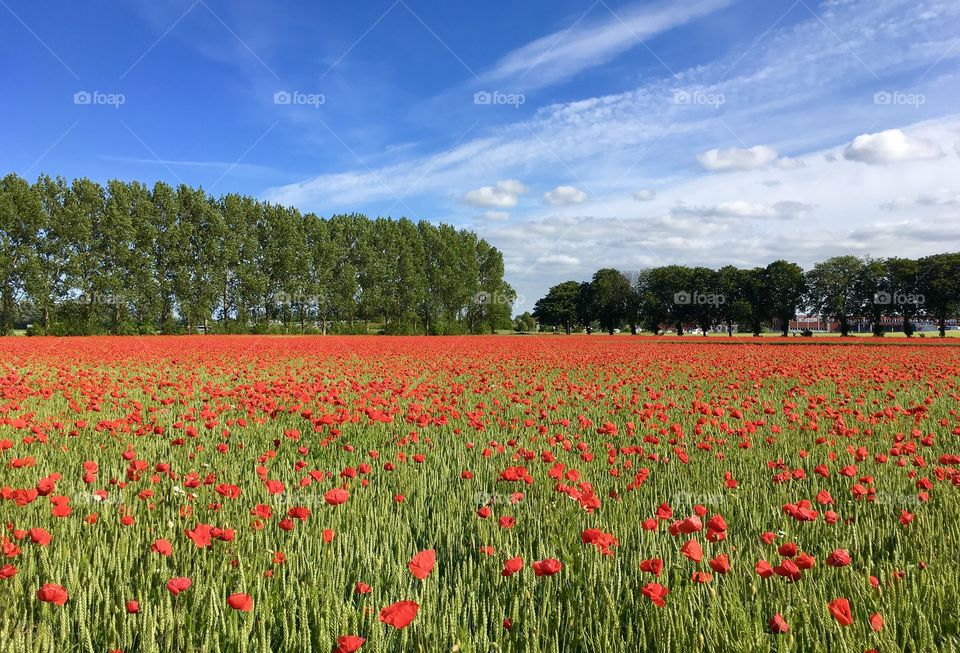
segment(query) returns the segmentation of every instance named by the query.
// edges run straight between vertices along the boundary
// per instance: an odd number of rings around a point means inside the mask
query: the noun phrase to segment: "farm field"
[[[732,343],[688,337],[682,342],[639,337],[295,337],[0,338],[0,652],[215,651],[544,651],[960,651],[960,347],[930,339],[842,342],[734,338]]]

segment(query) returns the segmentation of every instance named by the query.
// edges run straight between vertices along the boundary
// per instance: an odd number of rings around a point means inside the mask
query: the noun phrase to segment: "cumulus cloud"
[[[778,159],[778,153],[773,148],[763,145],[759,145],[748,148],[712,149],[697,155],[697,159],[704,168],[711,171],[725,171],[748,170],[759,168],[767,165]]]
[[[759,202],[749,202],[738,200],[711,205],[689,205],[681,204],[671,209],[671,215],[675,217],[726,218],[769,219],[787,219],[805,217],[815,206],[797,201],[782,201],[771,204]]]
[[[931,159],[943,157],[943,152],[936,144],[921,138],[909,136],[899,129],[890,129],[878,133],[862,134],[856,137],[844,150],[844,159],[860,162],[872,165],[886,165],[904,161]]]
[[[492,221],[507,221],[510,217],[510,213],[506,211],[494,211],[490,210],[483,213],[481,217],[485,220]]]
[[[656,192],[648,189],[643,189],[633,193],[633,199],[639,202],[643,202],[650,201],[656,198]]]
[[[520,182],[513,179],[498,181],[494,186],[484,186],[467,192],[463,197],[463,201],[471,206],[497,208],[511,208],[517,206],[518,200],[518,195],[525,193],[528,189]]]
[[[554,206],[559,206],[577,204],[583,203],[588,198],[585,192],[573,186],[565,186],[561,185],[546,193],[543,198],[544,203]]]
[[[577,258],[572,256],[560,254],[548,254],[538,259],[538,262],[543,263],[547,263],[564,266],[576,266],[580,264],[580,260]]]
[[[920,194],[914,200],[902,195],[881,204],[880,209],[887,211],[891,211],[915,207],[943,207],[956,206],[960,205],[960,192],[949,190],[945,188],[941,188],[934,191]]]

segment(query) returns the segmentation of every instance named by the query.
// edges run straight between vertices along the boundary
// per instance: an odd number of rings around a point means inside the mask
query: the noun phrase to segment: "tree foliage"
[[[503,254],[472,232],[424,221],[372,219],[356,213],[326,218],[232,193],[216,199],[200,188],[110,180],[105,187],[88,179],[66,180],[42,175],[33,185],[13,174],[0,178],[0,333],[8,333],[14,324],[31,324],[36,332],[49,334],[219,332],[363,332],[452,334],[489,332],[510,328],[515,292],[504,279]]]

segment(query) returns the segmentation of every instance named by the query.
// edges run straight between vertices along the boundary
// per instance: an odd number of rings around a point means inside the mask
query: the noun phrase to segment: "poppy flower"
[[[884,620],[882,616],[878,613],[873,613],[869,618],[870,627],[874,631],[878,632],[882,630],[884,626]]]
[[[189,529],[184,532],[190,540],[199,548],[205,548],[210,546],[212,541],[212,527],[209,525],[200,523],[192,530]]]
[[[686,557],[694,562],[700,562],[703,557],[703,551],[701,545],[695,540],[689,540],[681,547],[680,552]]]
[[[140,606],[138,601],[134,600],[130,600],[126,602],[126,612],[130,614],[137,614],[140,610]]]
[[[640,566],[641,571],[654,574],[654,575],[659,577],[664,567],[663,560],[658,558],[646,559],[648,560],[641,561]]]
[[[505,561],[501,575],[505,577],[510,576],[518,572],[523,568],[524,564],[522,557],[515,557]]]
[[[828,556],[826,561],[829,566],[836,567],[843,567],[849,565],[851,561],[851,557],[849,553],[846,549],[836,549]]]
[[[42,586],[37,593],[37,597],[40,601],[53,604],[59,606],[63,606],[69,599],[68,593],[65,588],[57,584],[49,583]]]
[[[771,634],[784,634],[789,631],[789,627],[786,621],[781,614],[777,613],[768,621],[768,629]]]
[[[324,495],[324,499],[327,504],[333,506],[340,505],[346,502],[349,497],[349,492],[341,488],[335,488],[330,490]]]
[[[543,560],[537,561],[532,564],[533,569],[536,576],[551,576],[560,572],[562,568],[562,564],[559,560],[552,558],[548,558]]]
[[[31,528],[29,532],[30,540],[35,544],[42,546],[47,546],[51,541],[51,536],[49,532],[42,528]]]
[[[372,590],[370,586],[362,582],[358,582],[355,584],[354,591],[357,594],[369,594]]]
[[[346,635],[337,637],[337,646],[333,653],[354,653],[359,650],[366,640],[362,637],[351,635]]]
[[[401,601],[390,605],[382,609],[379,614],[379,621],[398,629],[403,629],[413,621],[416,616],[420,606],[415,601]]]
[[[169,592],[174,596],[176,596],[190,588],[192,582],[190,578],[184,577],[176,577],[169,580],[166,586]]]
[[[728,556],[725,554],[721,554],[708,561],[709,566],[718,574],[725,574],[730,572],[731,568]]]
[[[641,590],[642,594],[645,596],[658,607],[665,607],[665,599],[669,592],[667,588],[657,583],[647,583]]]
[[[836,598],[828,604],[828,610],[835,620],[843,626],[850,626],[853,620],[849,603],[846,598]]]
[[[228,596],[227,601],[228,606],[236,611],[247,612],[251,611],[253,607],[253,600],[250,595],[243,593],[235,593]]]
[[[697,571],[693,573],[692,580],[697,583],[702,584],[708,583],[713,579],[712,574],[702,571]]]
[[[17,568],[10,564],[4,564],[0,569],[0,579],[6,579],[13,578],[17,573]]]
[[[408,568],[415,578],[422,580],[426,578],[434,568],[436,559],[436,554],[434,548],[417,553],[408,563]]]

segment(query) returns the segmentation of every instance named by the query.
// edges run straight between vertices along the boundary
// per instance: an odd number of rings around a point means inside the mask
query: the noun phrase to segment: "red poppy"
[[[828,604],[828,610],[835,620],[843,626],[847,626],[851,625],[853,620],[849,603],[846,598],[836,598]]]
[[[703,557],[703,551],[701,545],[695,540],[689,540],[681,547],[680,552],[686,557],[694,562],[700,562]]]
[[[510,576],[518,572],[523,568],[524,564],[522,557],[515,557],[505,561],[501,575],[505,577]]]
[[[126,602],[126,609],[127,613],[132,614],[137,614],[140,610],[140,606],[138,601],[134,600],[130,600]]]
[[[379,614],[379,619],[381,622],[399,629],[403,629],[413,621],[416,616],[420,606],[415,601],[400,601],[382,609]]]
[[[235,593],[228,596],[227,601],[228,606],[233,609],[238,611],[245,612],[251,611],[253,607],[253,600],[250,595],[243,593]]]
[[[543,560],[537,561],[532,564],[533,569],[536,576],[551,576],[560,572],[562,568],[562,564],[559,560],[552,558],[548,558]]]
[[[657,583],[647,583],[641,590],[644,596],[651,600],[657,607],[664,607],[665,603],[665,599],[669,592],[667,588]]]
[[[789,631],[789,627],[786,621],[781,614],[777,613],[769,620],[768,627],[770,633],[775,634],[784,634]]]
[[[69,599],[68,593],[65,588],[57,584],[49,583],[42,586],[37,593],[37,597],[40,601],[50,603],[59,606],[63,606]]]
[[[434,568],[436,560],[436,554],[434,548],[417,553],[408,563],[408,568],[415,578],[422,580],[428,576]]]
[[[166,586],[169,592],[174,596],[176,596],[190,588],[192,582],[190,578],[184,577],[176,577],[169,580]]]
[[[849,565],[851,561],[851,557],[849,553],[846,549],[836,549],[828,556],[826,561],[829,566],[836,567],[843,567]]]
[[[330,490],[324,495],[324,499],[327,504],[332,506],[344,504],[349,499],[349,492],[341,488],[335,488]]]
[[[369,594],[372,590],[370,586],[366,584],[361,582],[357,582],[354,588],[354,592],[358,594]]]
[[[874,613],[869,617],[869,621],[871,629],[878,632],[882,630],[884,626],[884,620],[882,616],[878,613]]]
[[[185,531],[185,533],[190,540],[199,548],[204,548],[209,547],[212,541],[212,532],[213,528],[209,525],[200,523],[194,529]]]
[[[42,528],[36,527],[38,528],[30,528],[29,534],[31,541],[35,544],[42,546],[47,546],[51,541],[51,536],[49,532]]]
[[[709,566],[718,574],[726,574],[730,572],[731,568],[728,556],[725,554],[721,554],[708,561]]]
[[[658,577],[660,576],[664,566],[663,560],[658,558],[646,559],[648,560],[641,561],[640,566],[641,571],[651,573]]]
[[[337,637],[337,646],[333,653],[354,653],[359,650],[366,640],[361,637],[353,635],[346,635]]]

